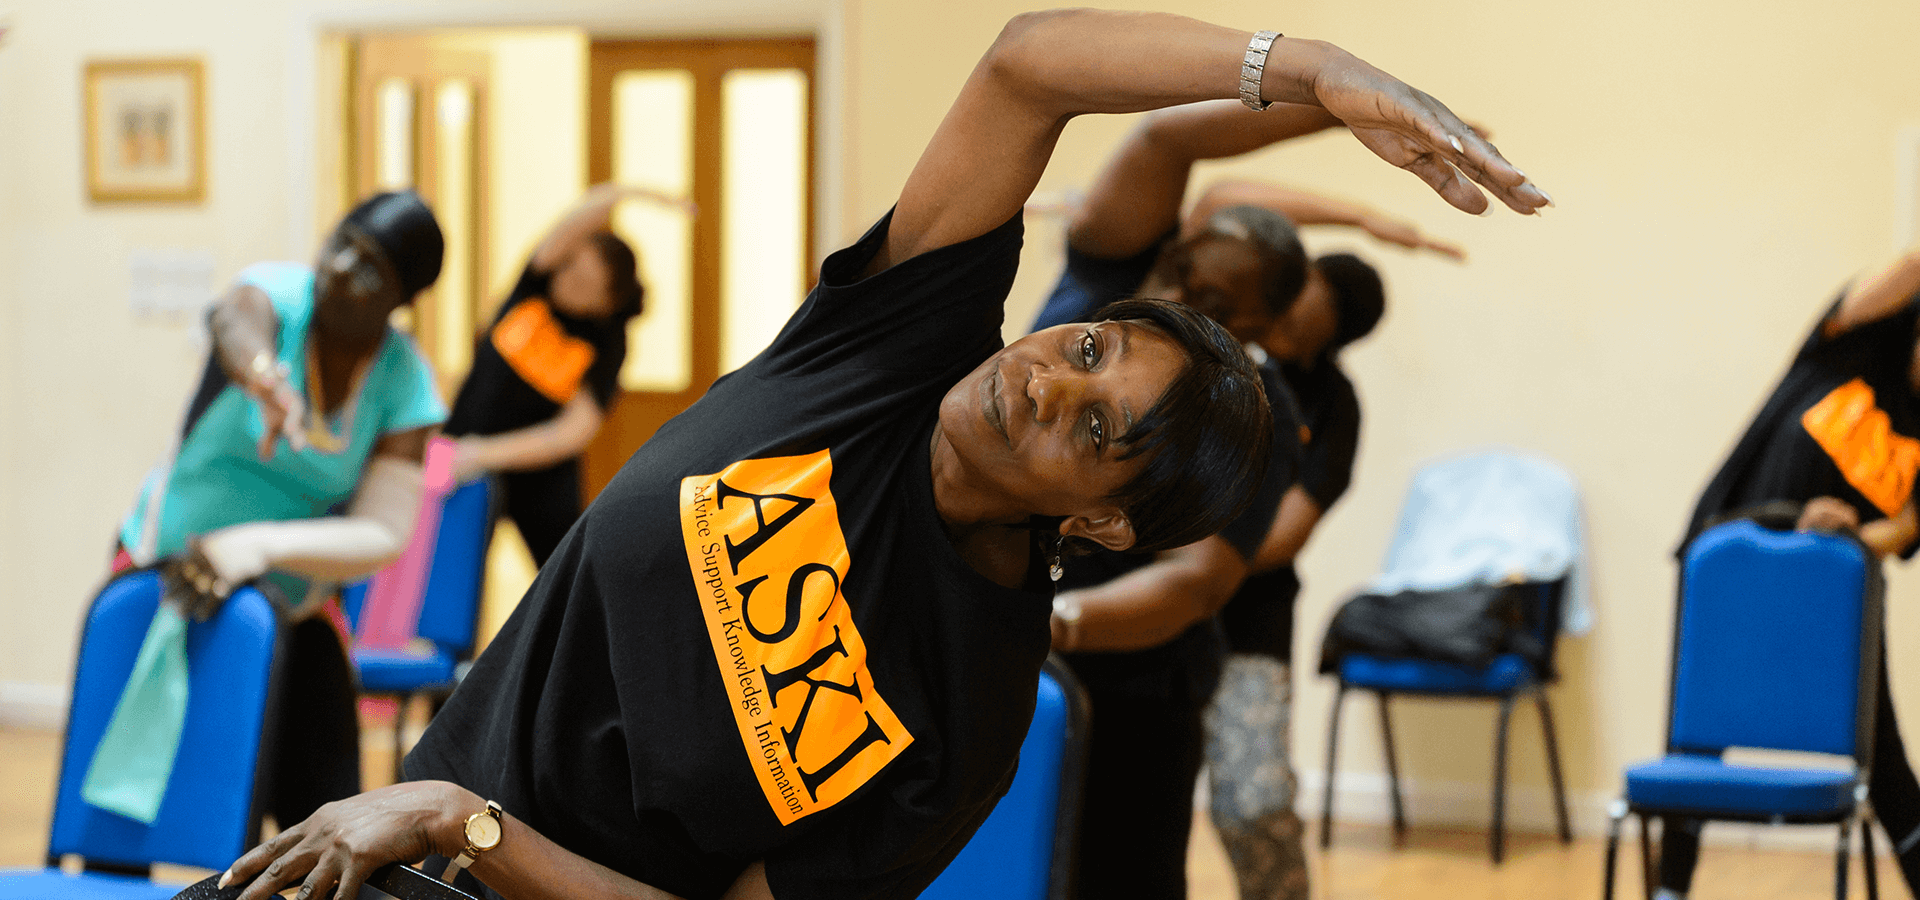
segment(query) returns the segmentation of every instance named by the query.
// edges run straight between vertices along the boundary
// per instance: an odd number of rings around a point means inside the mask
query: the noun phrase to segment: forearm
[[[1199,567],[1159,561],[1097,586],[1062,593],[1062,603],[1080,606],[1068,651],[1139,651],[1160,646],[1213,614],[1230,601],[1241,578],[1226,580]]]
[[[242,284],[235,287],[208,311],[208,324],[215,358],[233,383],[252,389],[270,370],[265,368],[277,360],[277,318],[266,295],[256,287]]]
[[[574,458],[583,453],[597,432],[603,418],[596,401],[583,389],[554,417],[531,426],[494,435],[464,437],[459,439],[459,467],[463,476],[481,472],[520,471],[543,468]]]
[[[531,263],[535,270],[549,272],[556,268],[591,235],[610,226],[613,209],[620,197],[618,186],[603,183],[592,188],[550,229],[532,256]]]
[[[508,812],[503,817],[503,832],[499,846],[479,856],[471,867],[473,875],[506,900],[677,900],[676,896],[631,878],[562,847]],[[464,813],[441,826],[454,840],[440,846],[448,848],[463,846]],[[479,810],[485,801],[468,790],[469,802],[454,809]]]
[[[1251,181],[1223,181],[1210,186],[1198,199],[1189,215],[1189,227],[1195,226],[1221,209],[1243,205],[1259,206],[1280,213],[1297,225],[1334,225],[1364,228],[1378,215],[1374,209],[1359,203],[1299,190],[1281,185]]]
[[[1858,533],[1862,542],[1879,557],[1895,556],[1904,551],[1920,536],[1920,520],[1916,520],[1915,507],[1908,505],[1894,517],[1874,521],[1860,527]]]
[[[421,493],[421,466],[417,461],[377,455],[370,463],[346,515],[282,521],[261,521],[232,526],[202,536],[199,546],[229,589],[272,568],[314,578],[343,581],[373,573],[397,558],[404,549],[418,515]]]

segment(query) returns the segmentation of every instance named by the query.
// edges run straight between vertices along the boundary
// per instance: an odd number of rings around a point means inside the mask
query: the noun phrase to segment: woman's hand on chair
[[[1822,496],[1811,499],[1807,502],[1796,524],[1796,530],[1839,532],[1849,532],[1857,530],[1860,526],[1859,512],[1850,504],[1832,496]]]
[[[252,882],[237,900],[265,900],[280,890],[300,883],[295,900],[313,900],[330,895],[349,900],[357,895],[362,882],[378,867],[392,862],[413,863],[437,853],[451,857],[462,849],[449,841],[461,832],[462,816],[449,811],[479,808],[483,802],[469,791],[449,782],[426,781],[397,784],[324,805],[307,819],[247,852],[224,873],[219,886]]]

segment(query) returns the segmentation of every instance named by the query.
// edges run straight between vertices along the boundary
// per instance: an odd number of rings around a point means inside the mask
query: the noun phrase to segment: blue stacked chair
[[[281,628],[273,603],[252,586],[237,591],[210,620],[188,626],[189,689],[186,717],[175,762],[155,821],[150,826],[87,804],[80,789],[162,596],[161,579],[155,570],[141,570],[114,579],[98,594],[85,620],[64,741],[46,868],[0,871],[0,900],[41,900],[58,897],[146,900],[172,897],[180,888],[147,880],[151,866],[160,863],[223,870],[258,840],[266,773],[262,761],[262,740],[273,725]],[[61,872],[60,861],[71,854],[82,858],[83,870],[75,875]]]
[[[1055,658],[1049,657],[1041,675],[1033,718],[1022,746],[1015,779],[1004,797],[950,866],[921,894],[922,900],[968,900],[989,897],[999,900],[1064,900],[1072,894],[1074,852],[1085,772],[1089,719],[1087,700],[1075,677]]]
[[[1856,539],[1830,534],[1772,530],[1742,519],[1706,530],[1689,545],[1682,561],[1666,755],[1626,769],[1624,794],[1611,809],[1603,896],[1611,898],[1621,822],[1630,814],[1640,819],[1643,871],[1649,896],[1655,880],[1645,825],[1654,816],[1785,824],[1838,824],[1837,897],[1846,898],[1851,831],[1859,825],[1869,898],[1878,897],[1866,787],[1871,761],[1884,590],[1877,561]],[[1721,758],[1730,747],[1829,754],[1852,763],[1844,768],[1772,767],[1731,764]]]
[[[484,584],[486,560],[492,532],[493,480],[484,478],[466,483],[446,497],[421,602],[417,634],[425,641],[404,649],[356,648],[352,654],[363,694],[396,698],[399,704],[394,729],[394,770],[397,781],[404,752],[401,717],[414,697],[425,696],[439,702],[456,687],[463,666],[473,655]],[[356,618],[365,583],[349,590],[343,604],[350,618]]]

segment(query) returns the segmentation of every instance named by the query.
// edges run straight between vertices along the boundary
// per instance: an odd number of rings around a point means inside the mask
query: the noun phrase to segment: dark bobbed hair
[[[1264,276],[1263,294],[1268,313],[1275,316],[1285,314],[1306,285],[1308,259],[1294,224],[1283,215],[1263,207],[1248,205],[1223,207],[1212,215],[1202,231],[1175,244],[1169,251],[1169,262],[1178,269],[1188,267],[1193,249],[1206,241],[1226,239],[1245,241],[1261,259]]]
[[[432,211],[417,193],[410,189],[378,193],[363,200],[346,215],[342,224],[356,229],[371,238],[385,256],[400,280],[401,289],[408,301],[435,282],[443,264],[444,240],[441,229]]]
[[[638,277],[637,269],[638,263],[636,254],[624,240],[610,231],[602,230],[591,234],[591,246],[600,256],[608,271],[608,290],[614,306],[613,319],[623,322],[639,315],[644,309],[644,288]]]
[[[1383,282],[1374,267],[1349,252],[1319,257],[1314,263],[1328,283],[1336,318],[1335,333],[1324,353],[1329,356],[1370,333],[1376,326],[1384,314],[1385,299]]]
[[[1096,313],[1093,321],[1126,321],[1150,327],[1174,341],[1187,356],[1187,364],[1150,410],[1117,440],[1126,448],[1121,458],[1147,457],[1147,466],[1110,498],[1124,510],[1135,532],[1134,552],[1151,552],[1189,544],[1220,531],[1249,505],[1265,474],[1272,442],[1271,412],[1257,370],[1240,345],[1221,326],[1182,303],[1134,298],[1109,304]]]

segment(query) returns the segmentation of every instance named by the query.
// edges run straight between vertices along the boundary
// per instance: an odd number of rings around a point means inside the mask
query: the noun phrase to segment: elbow
[[[1043,71],[1046,61],[1041,46],[1046,42],[1040,37],[1063,21],[1070,20],[1088,11],[1080,9],[1053,9],[1021,13],[1008,20],[981,61],[980,69],[987,79],[1018,93],[1032,95],[1043,93],[1045,78]]]

